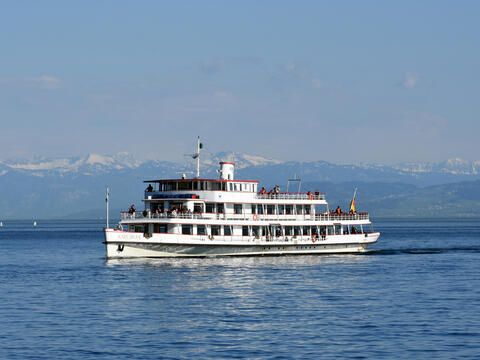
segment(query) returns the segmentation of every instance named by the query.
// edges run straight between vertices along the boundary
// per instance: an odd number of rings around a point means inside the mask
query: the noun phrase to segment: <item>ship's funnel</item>
[[[235,164],[232,162],[220,162],[220,179],[225,180],[233,180],[234,178],[234,168]]]

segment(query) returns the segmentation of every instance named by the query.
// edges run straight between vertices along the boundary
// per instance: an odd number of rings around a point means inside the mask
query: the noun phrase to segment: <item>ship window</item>
[[[307,214],[307,215],[311,213],[311,206],[307,205],[306,207],[305,205],[304,211],[305,209],[305,214]]]
[[[309,228],[308,226],[304,226],[303,229],[303,234],[304,236],[308,236],[309,234]]]
[[[252,214],[256,214],[257,212],[257,206],[254,204],[252,204],[251,207],[251,212]]]
[[[224,212],[224,204],[222,203],[218,203],[217,206],[217,213],[219,213],[223,214]]]
[[[134,230],[134,232],[143,233],[144,231],[144,226],[142,225],[135,225]]]
[[[229,226],[225,225],[223,231],[224,229],[224,235],[226,236],[230,236],[232,235],[231,226]]]
[[[261,236],[260,230],[259,226],[252,226],[252,236],[255,236],[257,239],[260,235]]]
[[[294,236],[300,236],[301,234],[301,227],[297,226],[294,226],[293,231],[294,229]]]
[[[320,226],[320,235],[326,235],[326,226]]]
[[[219,182],[209,182],[209,190],[216,191],[221,190],[221,183]]]
[[[192,188],[192,183],[188,181],[186,182],[179,182],[178,185],[178,190],[191,190]]]
[[[265,210],[267,210],[267,214],[274,214],[274,205],[267,205],[267,209]]]
[[[266,226],[262,226],[260,227],[261,235],[265,236],[268,235],[268,227]]]
[[[282,231],[281,226],[279,226],[275,228],[275,236],[278,237],[282,236]]]
[[[243,210],[243,208],[242,204],[234,204],[234,214],[242,214]]]
[[[205,212],[208,213],[214,213],[215,211],[215,204],[213,203],[206,203],[205,206]]]
[[[191,235],[193,232],[193,228],[192,230],[193,226],[190,224],[182,224],[182,234],[187,235]]]
[[[291,236],[292,234],[292,226],[285,226],[285,236]]]
[[[167,224],[154,224],[154,233],[168,233],[168,229]]]
[[[257,207],[257,213],[260,214],[264,214],[264,205],[262,204],[258,204]]]
[[[233,183],[229,183],[229,191],[233,191]]]
[[[220,234],[220,226],[218,225],[211,225],[211,235],[214,236],[219,236]]]
[[[206,229],[205,225],[197,225],[197,235],[206,235]]]
[[[249,236],[249,231],[248,226],[242,226],[242,236]]]
[[[194,203],[194,213],[201,213],[202,211],[202,203]]]
[[[335,225],[334,228],[334,230],[335,234],[340,235],[341,233],[341,227],[343,226],[339,225]]]
[[[303,206],[301,205],[296,205],[296,213],[299,214],[303,214]]]
[[[178,183],[174,182],[167,182],[163,184],[163,190],[166,191],[175,191],[176,189],[176,184]]]
[[[289,215],[293,213],[293,205],[286,205],[285,208],[285,212],[288,216]]]
[[[284,212],[285,208],[284,205],[278,205],[278,213],[281,215],[283,215],[285,211]]]

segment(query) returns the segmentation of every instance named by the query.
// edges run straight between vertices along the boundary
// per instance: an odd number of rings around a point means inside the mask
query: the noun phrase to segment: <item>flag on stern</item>
[[[356,196],[357,188],[355,188],[354,194],[350,203],[350,213],[356,213],[356,207],[355,198]]]

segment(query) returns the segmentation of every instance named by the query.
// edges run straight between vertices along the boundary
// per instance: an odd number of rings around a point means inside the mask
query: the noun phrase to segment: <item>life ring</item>
[[[258,215],[257,214],[253,214],[253,220],[256,220],[254,221],[258,220]]]

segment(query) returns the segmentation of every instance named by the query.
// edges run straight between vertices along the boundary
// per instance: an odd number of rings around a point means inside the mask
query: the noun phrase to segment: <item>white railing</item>
[[[360,212],[358,213],[346,213],[338,214],[334,213],[320,214],[316,214],[315,216],[315,220],[322,221],[333,221],[337,220],[341,221],[356,220],[368,220],[369,218],[369,214],[365,212]]]
[[[256,197],[258,199],[264,199],[287,200],[325,200],[325,194],[319,193],[292,193],[264,194],[258,193]]]
[[[369,214],[365,212],[349,214],[345,213],[339,214],[334,213],[318,214],[291,214],[287,215],[269,214],[235,214],[213,213],[193,213],[189,212],[183,213],[179,212],[175,213],[173,212],[169,213],[165,212],[161,213],[141,212],[135,212],[133,213],[125,211],[121,213],[121,220],[140,219],[164,219],[168,218],[187,219],[220,220],[234,220],[257,221],[310,221],[314,220],[319,221],[344,221],[367,220],[369,219]]]

